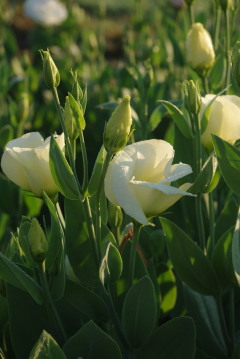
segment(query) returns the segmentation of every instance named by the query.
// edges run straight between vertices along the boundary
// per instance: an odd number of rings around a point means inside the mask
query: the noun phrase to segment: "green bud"
[[[131,114],[130,99],[129,95],[124,97],[112,114],[105,128],[104,133],[103,139],[105,150],[112,153],[116,153],[122,149],[126,144],[129,138],[132,122]]]
[[[42,56],[43,65],[43,69],[44,77],[46,85],[50,88],[54,88],[58,86],[60,82],[60,75],[58,70],[50,54],[49,50],[45,51],[44,50],[40,50],[41,58]]]
[[[69,100],[69,96],[67,96],[66,99],[64,113],[64,118],[66,126],[67,131],[70,138],[70,139],[75,140],[78,136],[78,129],[76,123],[76,121],[73,115],[73,112],[70,105]]]
[[[99,276],[102,283],[104,285],[115,282],[119,279],[122,272],[123,266],[122,259],[118,249],[110,242],[106,245],[106,246],[104,255],[102,259],[99,271]]]
[[[237,42],[233,50],[232,57],[232,76],[234,81],[236,85],[240,88],[240,41],[237,41]]]
[[[117,228],[121,226],[123,220],[123,216],[121,207],[119,206],[114,205],[113,203],[109,201],[108,208],[108,221],[109,223],[112,228]]]
[[[28,241],[31,253],[32,256],[34,261],[38,263],[42,263],[44,260],[46,256],[46,254],[48,250],[48,243],[45,234],[36,218],[32,219],[32,220],[30,229],[28,233]]]
[[[182,85],[184,96],[184,104],[187,109],[190,112],[188,113],[196,114],[196,115],[200,112],[202,104],[201,96],[198,83],[195,84],[192,80],[188,81],[184,81]]]
[[[83,92],[79,84],[78,80],[77,71],[71,71],[71,74],[73,77],[72,92],[71,92],[73,96],[76,100],[76,101],[80,101],[81,100],[83,96]]]

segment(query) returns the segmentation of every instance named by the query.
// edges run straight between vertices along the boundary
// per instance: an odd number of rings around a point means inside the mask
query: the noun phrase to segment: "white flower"
[[[67,17],[68,14],[65,5],[57,0],[26,0],[23,6],[25,15],[44,26],[53,26],[61,24]]]
[[[194,23],[191,28],[187,35],[186,44],[186,60],[192,68],[196,70],[200,70],[207,69],[213,65],[215,58],[215,54],[211,37],[207,30],[203,26],[201,23]]]
[[[211,134],[214,134],[226,141],[233,144],[236,140],[240,139],[240,97],[233,95],[223,95],[216,98],[210,106],[210,111],[207,117],[208,121],[207,127],[202,136],[202,144],[210,151],[214,150],[213,149]],[[209,94],[202,98],[202,106],[200,116],[202,116],[205,110],[209,103],[213,100],[216,95]]]
[[[189,165],[181,163],[172,165],[174,154],[174,149],[168,142],[161,140],[148,140],[135,143],[127,146],[114,157],[109,166],[105,179],[105,193],[108,199],[113,203],[122,207],[127,214],[142,224],[148,224],[147,218],[161,213],[171,206],[184,195],[192,195],[185,191],[190,187],[189,183],[182,185],[179,189],[170,185],[170,183],[191,173],[192,169]]]
[[[50,136],[45,141],[38,132],[32,132],[24,135],[7,143],[1,161],[1,166],[3,171],[8,178],[23,189],[33,192],[36,196],[40,196],[44,190],[48,194],[52,195],[58,191],[51,174],[49,163]],[[64,134],[63,134],[55,138],[62,151],[64,150]]]

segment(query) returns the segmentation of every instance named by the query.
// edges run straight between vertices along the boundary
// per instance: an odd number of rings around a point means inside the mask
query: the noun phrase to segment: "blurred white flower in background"
[[[56,0],[26,0],[23,6],[25,15],[30,18],[34,21],[44,26],[53,26],[61,24],[67,17],[68,15],[67,9],[64,4]]]

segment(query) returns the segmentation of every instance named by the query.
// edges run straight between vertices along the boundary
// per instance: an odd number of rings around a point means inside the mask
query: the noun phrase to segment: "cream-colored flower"
[[[7,143],[1,161],[1,166],[3,171],[8,178],[23,189],[33,192],[36,196],[40,196],[44,190],[50,196],[58,191],[57,187],[52,177],[49,164],[49,159],[50,137],[48,137],[45,141],[38,132],[32,132],[24,135]],[[62,151],[64,150],[64,136],[63,134],[55,138]]]
[[[57,0],[26,0],[23,6],[25,15],[29,17],[36,22],[37,22],[44,26],[53,26],[61,24],[67,17],[68,14],[65,5]]]
[[[187,183],[178,188],[171,186],[172,182],[189,174],[193,171],[189,165],[181,163],[172,165],[174,154],[174,148],[166,141],[153,139],[135,143],[127,146],[114,157],[109,166],[105,180],[105,193],[110,202],[122,207],[125,212],[140,223],[144,224],[148,224],[147,217],[151,217],[161,213],[171,206],[184,195],[192,195],[186,191],[191,185]]]
[[[213,46],[211,37],[207,30],[203,26],[201,23],[194,23],[191,28],[187,35],[186,44],[186,61],[191,67],[197,71],[201,71],[209,68],[213,65],[215,58],[215,54]]]
[[[233,144],[236,140],[240,139],[240,97],[233,95],[223,95],[216,98],[210,106],[210,110],[207,116],[208,122],[206,129],[202,136],[202,144],[210,151],[214,150],[213,149],[211,134],[214,134],[226,141]],[[200,116],[202,116],[206,108],[216,95],[209,94],[202,98],[202,106]]]

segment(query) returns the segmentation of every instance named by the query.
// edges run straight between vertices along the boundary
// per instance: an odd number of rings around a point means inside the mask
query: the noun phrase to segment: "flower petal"
[[[165,179],[161,181],[162,184],[166,183],[170,183],[179,179],[187,175],[192,173],[192,167],[186,164],[180,163],[171,166],[171,172]]]

